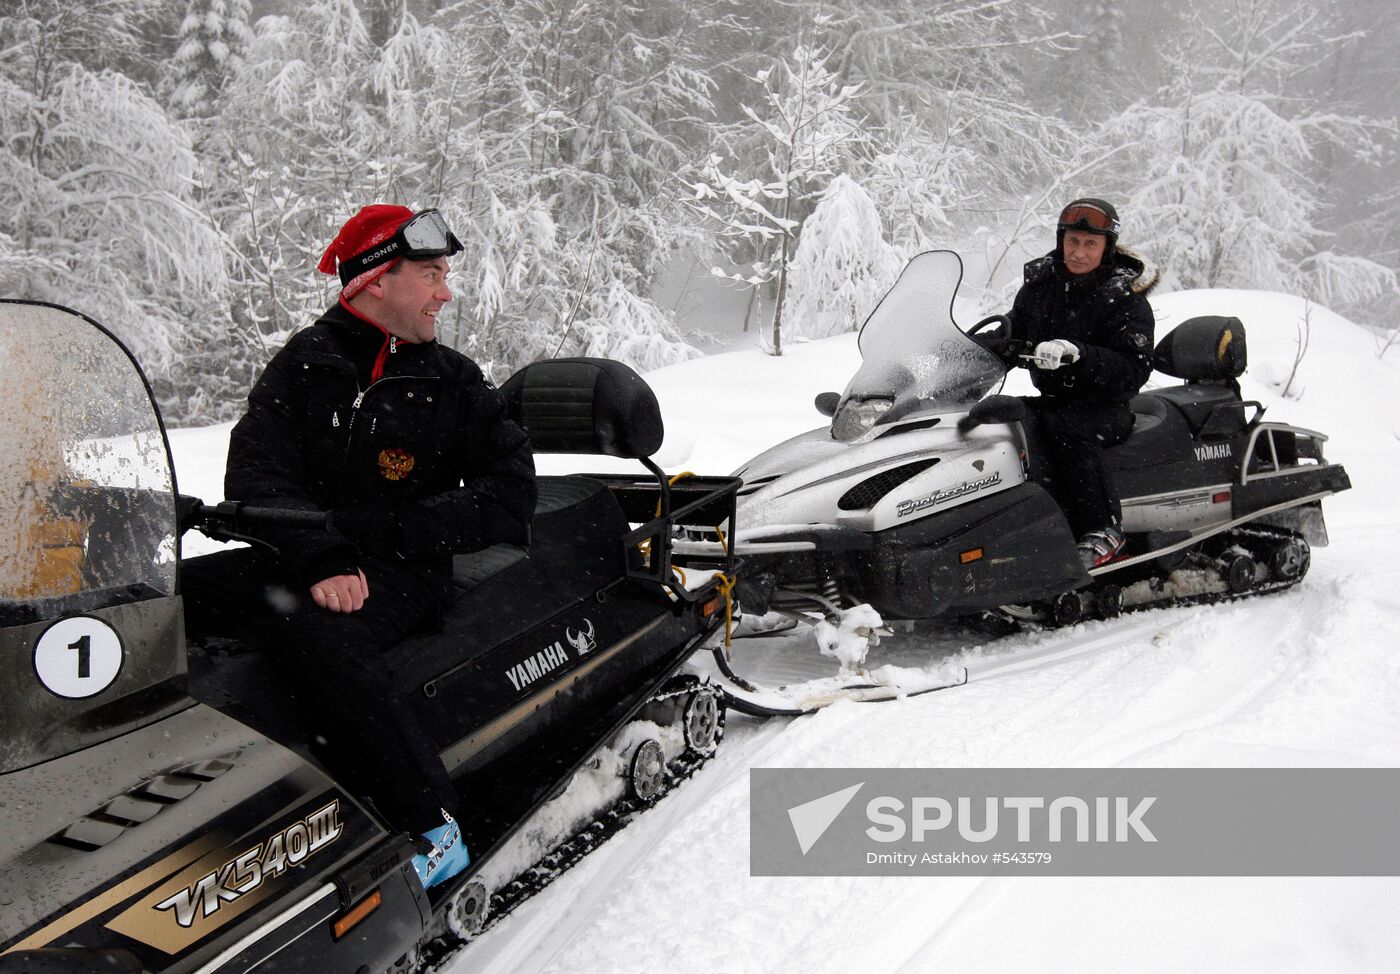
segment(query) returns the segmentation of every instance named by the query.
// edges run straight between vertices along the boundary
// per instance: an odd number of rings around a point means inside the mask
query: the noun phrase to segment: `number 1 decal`
[[[124,650],[118,633],[103,620],[89,616],[78,616],[58,621],[47,629],[35,643],[33,656],[34,670],[41,684],[56,696],[72,699],[88,698],[103,692],[117,679],[124,662]]]
[[[91,636],[86,634],[67,646],[71,650],[76,650],[78,654],[78,676],[79,680],[89,679],[91,675]]]

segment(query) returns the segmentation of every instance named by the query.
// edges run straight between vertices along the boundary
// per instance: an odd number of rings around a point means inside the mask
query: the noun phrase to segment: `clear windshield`
[[[0,301],[0,513],[0,625],[37,621],[87,611],[104,605],[173,593],[175,574],[175,512],[173,479],[159,422],[139,372],[123,350],[106,334],[78,315],[56,308]]]
[[[999,358],[961,332],[952,318],[953,300],[962,277],[962,265],[957,253],[934,250],[914,257],[864,324],[858,342],[863,362],[842,396],[847,401],[880,397],[894,400],[894,407],[880,419],[884,424],[917,409],[932,407],[943,412],[964,409],[982,398],[1004,378],[1006,368]]]

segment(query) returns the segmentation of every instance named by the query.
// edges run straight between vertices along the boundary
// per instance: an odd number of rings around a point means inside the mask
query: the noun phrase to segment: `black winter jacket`
[[[1151,375],[1154,340],[1154,317],[1145,295],[1156,282],[1156,274],[1148,271],[1139,258],[1119,248],[1112,262],[1079,280],[1068,273],[1058,249],[1025,265],[1025,281],[1011,309],[1011,337],[1025,340],[1031,345],[1056,338],[1074,341],[1082,351],[1079,361],[1055,370],[1030,369],[1033,385],[1045,396],[1092,403],[1129,402]]]
[[[501,542],[526,544],[536,498],[533,459],[525,432],[506,416],[504,399],[470,359],[438,343],[402,343],[338,303],[309,328],[296,334],[269,364],[250,392],[247,412],[231,433],[225,489],[228,499],[291,509],[332,511],[332,531],[281,529],[264,535],[278,549],[284,570],[307,585],[338,574],[354,574],[362,553],[404,563],[440,580],[449,576],[451,556]]]

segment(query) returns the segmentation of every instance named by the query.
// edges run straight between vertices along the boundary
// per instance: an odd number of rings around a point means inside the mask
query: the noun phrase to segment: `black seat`
[[[539,500],[532,525],[530,550],[501,546],[454,559],[454,580],[462,592],[442,621],[442,633],[412,637],[390,651],[388,658],[396,686],[409,692],[448,670],[478,656],[515,634],[525,632],[624,576],[627,556],[621,540],[630,528],[615,497],[603,482],[580,476],[538,478]]]
[[[1174,406],[1183,416],[1193,436],[1198,439],[1210,436],[1229,436],[1238,433],[1245,426],[1245,410],[1237,392],[1229,386],[1215,382],[1198,381],[1153,391],[1152,395]]]
[[[445,670],[485,652],[513,634],[526,631],[624,575],[626,554],[620,541],[630,528],[616,499],[602,482],[584,477],[539,477],[539,500],[532,526],[531,549],[501,545],[454,559],[454,580],[462,592],[443,618],[440,632],[411,637],[385,653],[395,686],[409,693]],[[188,655],[190,695],[307,754],[315,735],[296,699],[296,684],[279,679],[280,666],[273,633],[264,622],[249,620],[191,641]],[[265,692],[273,685],[281,687],[276,695]]]
[[[1247,345],[1245,328],[1238,318],[1200,315],[1182,322],[1159,342],[1154,351],[1154,367],[1161,372],[1186,381],[1184,385],[1157,390],[1151,394],[1171,404],[1184,416],[1193,438],[1235,435],[1245,426],[1245,415],[1237,379],[1247,368]]]
[[[1134,398],[1130,403],[1130,407],[1134,421],[1130,436],[1139,435],[1160,425],[1165,418],[1166,410],[1164,404],[1154,397],[1141,395]]]
[[[529,549],[512,544],[498,544],[479,551],[455,556],[453,560],[454,585],[462,592],[474,589],[492,577],[504,572],[529,555]],[[602,485],[597,481],[576,477],[542,477],[537,480],[538,496],[533,525],[540,525],[543,518],[548,523],[553,516],[577,506],[585,506]]]
[[[1116,471],[1133,470],[1173,461],[1184,450],[1190,436],[1182,415],[1155,391],[1134,398],[1129,404],[1134,417],[1134,425],[1128,439],[1107,449],[1104,454],[1109,467]]]

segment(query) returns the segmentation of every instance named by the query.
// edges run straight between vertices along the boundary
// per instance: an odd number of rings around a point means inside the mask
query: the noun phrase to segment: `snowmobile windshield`
[[[879,414],[873,425],[887,424],[917,411],[961,411],[981,399],[1005,377],[1006,367],[998,357],[961,332],[952,318],[953,301],[962,276],[962,265],[957,253],[933,250],[914,257],[865,322],[857,339],[863,363],[849,383],[833,423],[833,436],[842,428],[843,414],[862,409]]]
[[[0,403],[0,616],[0,626],[26,624],[79,614],[110,605],[173,594],[176,568],[174,480],[164,436],[144,379],[127,352],[105,332],[81,316],[57,307],[0,301]]]

